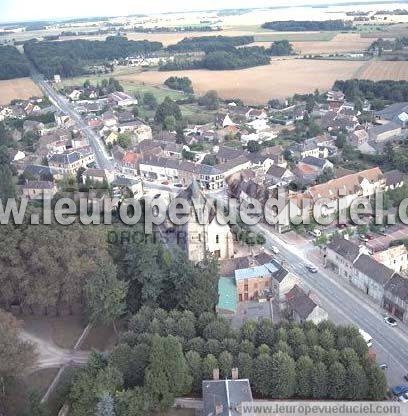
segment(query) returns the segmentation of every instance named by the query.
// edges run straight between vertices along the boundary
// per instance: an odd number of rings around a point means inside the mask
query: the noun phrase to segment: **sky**
[[[172,1],[166,0],[117,0],[113,1],[107,0],[0,0],[0,22],[12,22],[32,20],[41,20],[65,18],[69,17],[102,16],[117,16],[144,13],[156,13],[176,11],[217,9],[226,8],[236,8],[291,5],[334,3],[339,2],[339,0],[230,0],[196,0],[192,1],[182,0],[176,0]]]

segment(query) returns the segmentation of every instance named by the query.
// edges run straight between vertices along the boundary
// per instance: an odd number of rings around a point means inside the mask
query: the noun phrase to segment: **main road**
[[[306,250],[287,243],[264,225],[259,225],[254,228],[262,232],[266,238],[266,249],[275,246],[280,250],[279,259],[284,262],[286,267],[301,279],[301,286],[317,295],[321,305],[328,313],[330,319],[339,324],[353,324],[369,333],[373,339],[373,346],[376,353],[378,362],[387,364],[389,368],[387,372],[388,381],[392,385],[404,383],[403,376],[408,374],[408,332],[404,324],[396,328],[389,327],[384,321],[380,310],[370,305],[364,297],[350,287],[348,283],[335,278],[329,270],[324,269],[321,265],[315,264],[318,268],[318,273],[313,274],[307,271],[306,264],[316,263]]]
[[[108,154],[101,139],[91,127],[87,125],[80,115],[66,98],[56,91],[50,83],[41,75],[32,64],[30,66],[31,77],[33,80],[54,105],[64,114],[70,116],[75,122],[78,128],[87,139],[95,154],[97,166],[102,169],[114,170],[114,164],[112,159]]]

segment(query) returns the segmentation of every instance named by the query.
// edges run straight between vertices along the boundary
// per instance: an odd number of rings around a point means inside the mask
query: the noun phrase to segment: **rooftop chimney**
[[[213,380],[219,380],[219,368],[214,368],[213,371]]]
[[[232,368],[231,373],[232,371],[232,380],[238,380],[238,368]]]

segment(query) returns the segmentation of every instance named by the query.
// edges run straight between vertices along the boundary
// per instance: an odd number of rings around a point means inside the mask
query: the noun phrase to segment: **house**
[[[85,184],[87,180],[91,180],[93,182],[102,183],[106,182],[108,184],[112,183],[114,181],[115,177],[114,172],[103,169],[87,168],[83,174],[83,181]]]
[[[118,188],[123,193],[128,194],[128,190],[133,194],[133,198],[138,199],[142,198],[144,196],[143,181],[139,178],[116,177],[112,183],[113,189]]]
[[[408,266],[408,251],[405,245],[401,243],[401,245],[390,247],[382,251],[375,252],[372,257],[379,263],[380,263],[397,273],[407,270]]]
[[[257,119],[261,120],[262,119],[266,119],[269,117],[264,109],[250,109],[248,113],[247,112],[247,117],[252,120]]]
[[[239,269],[235,271],[235,279],[238,298],[239,302],[251,301],[256,300],[271,290],[271,284],[272,274],[271,270],[276,271],[277,269],[274,264],[270,263],[265,265],[257,266],[244,269]]]
[[[153,136],[152,135],[152,130],[150,126],[144,123],[139,120],[133,120],[135,121],[125,122],[117,126],[120,133],[128,132],[132,132],[132,143],[135,145],[145,140],[152,140]]]
[[[188,219],[184,225],[181,224],[176,226],[178,236],[183,235],[185,239],[178,239],[178,245],[186,252],[189,259],[194,262],[199,262],[205,259],[208,254],[220,259],[225,259],[232,258],[234,254],[234,245],[233,236],[229,226],[224,217],[223,212],[213,206],[208,209],[206,207],[207,201],[197,181],[193,180],[189,186],[178,194],[177,198],[186,201],[190,207],[190,211],[188,215]],[[217,218],[221,218],[220,223]],[[204,218],[200,218],[203,214]]]
[[[30,132],[37,133],[35,134],[42,135],[44,132],[44,124],[41,122],[30,120],[26,120],[23,124],[23,130],[24,134],[26,134]]]
[[[368,132],[370,139],[377,143],[379,143],[398,138],[401,136],[402,132],[401,126],[393,122],[389,122],[389,123],[373,127],[368,129]]]
[[[108,98],[113,104],[117,106],[124,107],[130,106],[138,104],[138,100],[130,95],[123,92],[115,92],[110,94],[109,94]]]
[[[385,286],[384,292],[383,307],[399,319],[404,322],[408,322],[408,279],[403,277],[398,274],[394,274],[394,276],[389,280]]]
[[[80,167],[87,168],[87,166],[95,161],[95,154],[89,150],[85,149],[81,151],[77,150],[73,151],[68,151],[64,153],[60,154],[55,154],[50,157],[48,163],[51,168],[57,168],[61,170],[67,174],[76,174],[76,173]]]
[[[277,165],[272,165],[267,172],[266,175],[267,182],[274,187],[280,188],[281,187],[287,187],[295,178],[295,176],[289,169],[281,167]]]
[[[341,206],[343,210],[347,209],[356,198],[361,197],[368,198],[373,196],[376,192],[384,190],[386,181],[380,168],[376,167],[363,171],[343,176],[339,178],[333,179],[325,183],[313,186],[307,189],[304,194],[301,194],[301,200],[309,200],[310,203],[319,203],[320,200],[327,199],[322,206],[322,210],[323,214],[330,214],[338,211],[339,199],[341,199]]]
[[[354,263],[361,254],[369,254],[369,250],[364,246],[359,246],[344,238],[334,238],[327,246],[325,250],[325,256],[326,266],[332,268],[340,276],[349,279],[351,279],[353,273]]]
[[[72,101],[76,101],[79,100],[83,92],[82,90],[74,89],[73,91],[68,94],[68,98]]]
[[[105,138],[104,140],[106,145],[112,145],[116,143],[118,141],[119,137],[118,133],[111,131]]]
[[[236,314],[237,310],[237,300],[238,298],[237,293],[237,289],[236,285],[235,280],[229,277],[220,277],[218,283],[218,303],[216,309],[217,314],[226,318],[232,318]]]
[[[332,169],[335,167],[334,166],[330,161],[316,157],[312,156],[306,156],[306,157],[302,159],[299,163],[300,164],[307,165],[317,169],[320,175],[324,170],[328,169]]]
[[[361,254],[354,263],[354,271],[351,273],[350,282],[379,304],[382,303],[384,292],[384,287],[394,274],[394,271],[380,263],[379,263],[373,258],[366,254]]]
[[[26,166],[23,172],[23,176],[27,179],[32,180],[43,181],[47,181],[60,180],[64,177],[64,173],[61,169],[53,168],[46,166],[30,164]]]
[[[317,304],[302,288],[296,285],[285,295],[286,303],[286,307],[289,314],[292,319],[296,322],[301,324],[308,321],[312,322],[317,325],[317,324],[328,319],[328,315],[326,311]]]
[[[348,141],[351,146],[359,148],[362,145],[368,142],[369,138],[369,136],[368,132],[364,129],[358,129],[348,135]]]
[[[408,119],[408,102],[403,102],[399,103],[392,104],[386,107],[382,110],[375,112],[375,116],[377,120],[393,122],[399,125],[400,127],[405,128],[407,127]]]
[[[286,168],[287,166],[287,161],[285,160],[283,147],[279,145],[275,145],[277,146],[266,147],[261,150],[262,155],[266,155],[271,159],[272,159],[274,165],[278,165],[278,166]]]
[[[68,115],[67,115],[60,112],[54,115],[54,117],[58,127],[65,128],[73,127],[76,124],[74,120]]]
[[[118,122],[117,118],[114,113],[110,111],[106,111],[106,112],[102,114],[102,120],[105,127],[110,128],[116,127],[116,126]]]
[[[20,150],[14,149],[10,149],[8,152],[9,157],[11,162],[17,162],[22,160],[26,157],[25,153]]]
[[[240,370],[233,369],[233,380],[226,379],[224,380],[218,380],[219,374],[218,368],[214,371],[215,379],[213,380],[204,380],[202,383],[203,407],[202,416],[240,416],[241,414],[240,407],[243,402],[250,403],[254,401],[253,400],[250,383],[248,379],[238,379],[238,371]]]
[[[28,181],[22,186],[23,196],[30,200],[52,199],[57,192],[57,187],[53,182],[47,181]]]

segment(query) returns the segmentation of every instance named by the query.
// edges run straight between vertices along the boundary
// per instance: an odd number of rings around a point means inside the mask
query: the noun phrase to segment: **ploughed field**
[[[11,100],[16,99],[27,99],[33,96],[42,96],[41,92],[34,82],[29,78],[17,78],[19,79],[5,80],[0,80],[0,105],[4,105],[10,103]]]

